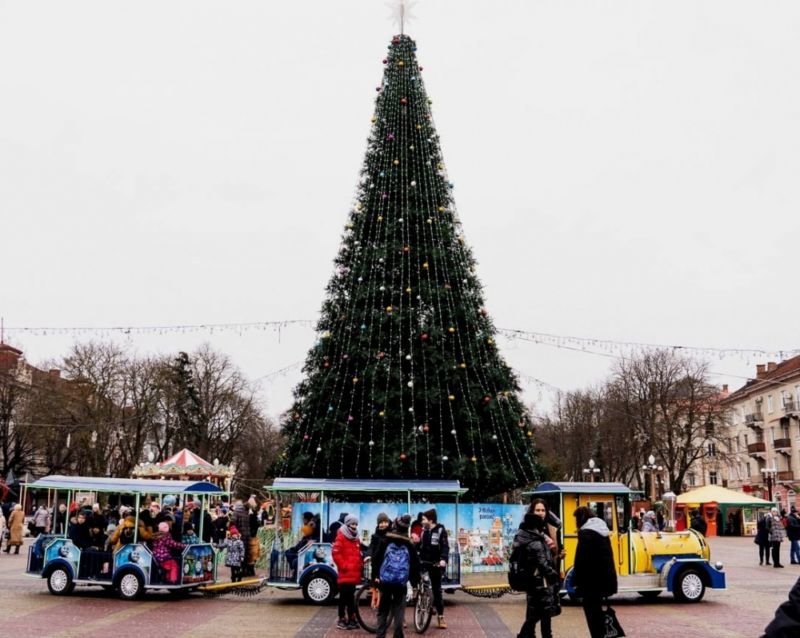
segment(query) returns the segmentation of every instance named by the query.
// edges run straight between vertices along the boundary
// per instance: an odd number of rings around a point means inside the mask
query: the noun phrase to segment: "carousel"
[[[202,480],[215,484],[227,493],[229,499],[235,469],[231,466],[221,464],[217,458],[211,463],[187,449],[183,449],[162,462],[154,462],[152,457],[148,462],[137,465],[132,472],[132,478],[139,478],[173,480]]]

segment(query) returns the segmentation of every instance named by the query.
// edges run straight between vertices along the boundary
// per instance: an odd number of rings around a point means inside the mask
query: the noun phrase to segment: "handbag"
[[[605,633],[603,634],[604,638],[620,638],[626,636],[626,635],[617,617],[615,612],[611,606],[607,605],[603,610],[604,620],[604,625]]]

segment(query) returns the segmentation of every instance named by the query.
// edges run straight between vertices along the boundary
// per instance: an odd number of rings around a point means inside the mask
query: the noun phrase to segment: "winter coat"
[[[800,541],[800,514],[796,513],[790,513],[787,518],[786,532],[788,540],[793,541]]]
[[[84,523],[70,522],[68,530],[68,537],[76,547],[83,550],[92,546],[92,539],[88,522],[84,521]]]
[[[123,531],[128,530],[133,530],[136,524],[134,516],[126,516],[118,525],[108,539],[108,543],[112,546],[114,551],[118,550],[127,543],[123,542],[126,537],[133,539],[128,533],[123,535]],[[138,526],[138,531],[137,542],[144,542],[150,540],[153,536],[149,529],[145,526],[144,522],[140,520]],[[129,542],[133,542],[131,539]]]
[[[705,521],[701,515],[697,515],[691,518],[690,528],[699,532],[705,536],[707,532],[707,525]]]
[[[227,553],[225,559],[225,565],[229,567],[241,567],[244,562],[245,552],[245,546],[241,538],[230,538],[219,544],[219,548],[222,549],[227,548]]]
[[[780,516],[773,516],[768,517],[766,521],[768,532],[769,541],[772,543],[776,542],[780,543],[786,538],[786,532],[781,519]]]
[[[799,578],[789,593],[788,600],[780,605],[776,610],[774,619],[768,624],[762,638],[793,638],[800,635],[800,580]]]
[[[177,542],[172,538],[169,532],[159,532],[153,536],[150,544],[153,557],[159,564],[174,558],[171,550],[177,550],[182,551],[185,547],[184,543]]]
[[[13,510],[8,519],[7,525],[9,529],[10,536],[7,545],[10,546],[21,546],[23,542],[24,522],[24,512],[21,510]]]
[[[449,546],[447,534],[445,527],[441,524],[437,524],[428,529],[424,529],[421,536],[420,547],[420,560],[428,563],[437,564],[443,559],[447,564],[449,557]]]
[[[233,508],[231,518],[231,522],[238,530],[244,543],[248,542],[251,535],[250,532],[250,514],[243,504],[237,503]]]
[[[332,550],[332,557],[338,572],[337,580],[338,584],[360,584],[363,579],[363,559],[361,553],[361,544],[358,538],[350,539],[346,536],[344,530],[340,528],[336,536]]]
[[[572,585],[582,597],[602,598],[611,596],[617,592],[617,577],[608,527],[604,521],[597,517],[592,517],[581,527],[578,533],[578,542],[572,574]]]
[[[526,514],[513,540],[512,551],[519,547],[524,547],[526,556],[526,563],[532,571],[531,577],[532,587],[528,590],[527,604],[537,609],[537,616],[545,615],[550,616],[555,615],[559,606],[557,597],[560,586],[560,573],[556,570],[553,554],[546,541],[547,527],[537,520],[536,514]]]
[[[45,529],[49,529],[50,525],[51,518],[49,513],[46,508],[42,507],[35,512],[33,519],[33,523],[35,527]]]
[[[414,545],[409,537],[392,532],[388,532],[377,541],[371,560],[371,576],[373,581],[379,581],[380,575],[380,569],[382,565],[388,544],[393,543],[406,546],[408,550],[410,559],[409,582],[416,587],[420,580],[420,563],[418,554]]]

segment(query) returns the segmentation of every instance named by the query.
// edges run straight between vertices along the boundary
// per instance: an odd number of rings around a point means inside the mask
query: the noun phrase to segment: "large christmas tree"
[[[517,395],[519,390],[515,376],[499,355],[494,337],[495,329],[485,309],[473,257],[463,237],[430,108],[412,38],[401,34],[392,40],[385,60],[363,169],[318,324],[319,336],[304,365],[305,378],[295,390],[295,402],[282,421],[287,444],[279,466],[283,476],[347,478],[455,478],[468,487],[473,498],[498,493],[533,481],[535,470],[529,418]]]

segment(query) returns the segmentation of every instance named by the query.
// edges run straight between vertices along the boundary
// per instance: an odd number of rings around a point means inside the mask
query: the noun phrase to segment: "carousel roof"
[[[212,470],[215,466],[188,449],[184,448],[169,458],[159,464],[162,466],[173,465],[181,467],[205,466]]]

